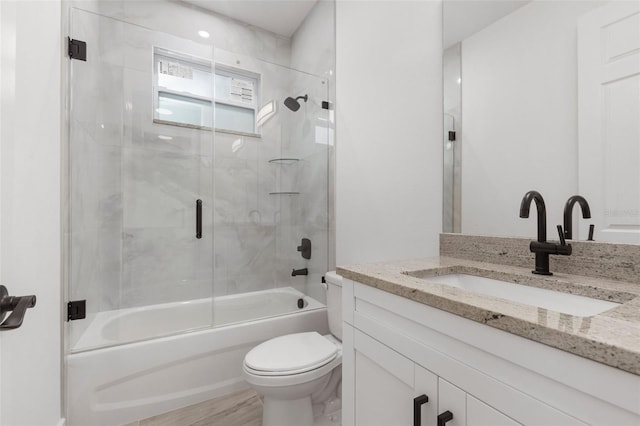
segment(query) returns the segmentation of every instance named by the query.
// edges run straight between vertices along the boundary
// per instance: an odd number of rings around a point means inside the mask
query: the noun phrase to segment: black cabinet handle
[[[447,410],[439,415],[438,414],[437,421],[437,426],[445,426],[445,424],[449,421],[453,419],[453,413]]]
[[[196,238],[201,240],[202,236],[202,200],[197,198],[196,203]]]
[[[421,406],[429,401],[429,397],[424,394],[423,394],[419,396],[414,398],[414,409],[413,407],[414,413],[413,411],[414,417],[414,426],[421,426]]]

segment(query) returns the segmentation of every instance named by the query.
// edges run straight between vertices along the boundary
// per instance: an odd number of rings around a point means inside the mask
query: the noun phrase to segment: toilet
[[[262,426],[324,426],[341,424],[341,412],[342,344],[342,278],[333,272],[328,272],[325,277],[327,292],[327,307],[330,335],[322,335],[316,332],[297,333],[276,337],[257,346],[246,354],[243,364],[243,377],[264,399]]]

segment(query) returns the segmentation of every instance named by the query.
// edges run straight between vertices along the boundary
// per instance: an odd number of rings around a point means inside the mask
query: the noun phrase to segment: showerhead
[[[295,112],[296,111],[300,108],[300,104],[298,101],[299,99],[303,99],[305,103],[306,103],[308,99],[308,95],[303,95],[305,96],[300,96],[295,98],[295,99],[291,97],[287,97],[284,102],[284,105],[291,110]]]

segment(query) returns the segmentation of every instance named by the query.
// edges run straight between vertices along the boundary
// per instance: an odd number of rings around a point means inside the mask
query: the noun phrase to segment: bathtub
[[[242,362],[246,353],[253,347],[263,341],[284,334],[315,330],[322,334],[328,334],[326,306],[292,288],[277,289],[216,298],[165,304],[99,313],[89,320],[81,335],[72,340],[74,344],[66,358],[67,378],[66,386],[67,424],[71,426],[83,426],[120,425],[210,399],[248,387],[242,378]],[[302,298],[304,302],[303,308],[297,308],[297,301]]]

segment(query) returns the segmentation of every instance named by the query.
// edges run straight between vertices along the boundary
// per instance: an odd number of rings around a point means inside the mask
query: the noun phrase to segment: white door
[[[12,330],[0,330],[0,425],[7,426],[61,425],[61,331],[60,224],[61,98],[60,94],[62,46],[61,4],[59,0],[45,1],[0,1],[0,283],[7,286],[10,296],[37,295],[37,305],[26,312],[22,326]]]
[[[614,1],[583,16],[578,22],[579,168],[579,192],[589,201],[595,227],[595,241],[640,244],[640,1]],[[583,224],[579,230],[580,239],[585,239],[588,228]]]

